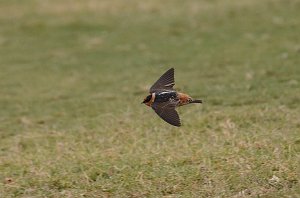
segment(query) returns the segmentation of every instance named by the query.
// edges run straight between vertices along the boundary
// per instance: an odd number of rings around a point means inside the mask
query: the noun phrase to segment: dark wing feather
[[[150,89],[150,93],[162,91],[168,91],[173,90],[173,86],[175,85],[174,78],[174,68],[172,68],[167,71],[154,83]]]
[[[181,124],[179,116],[176,110],[175,111],[176,103],[177,102],[165,102],[163,103],[154,103],[153,102],[152,107],[157,114],[165,121],[170,124],[178,127],[182,125]]]

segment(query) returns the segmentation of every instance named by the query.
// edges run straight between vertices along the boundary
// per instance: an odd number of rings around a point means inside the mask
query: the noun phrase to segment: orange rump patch
[[[178,93],[179,101],[179,106],[181,106],[187,104],[191,101],[191,97],[189,95],[182,93]]]

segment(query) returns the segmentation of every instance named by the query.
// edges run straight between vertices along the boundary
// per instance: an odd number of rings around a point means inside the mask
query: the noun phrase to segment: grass
[[[128,1],[115,0],[111,1],[71,1],[1,0],[0,5],[0,148],[0,197],[300,197],[300,105],[300,16],[298,0],[249,0],[181,1],[177,0],[140,2],[136,0]],[[176,88],[204,101],[204,105],[191,105],[178,109],[184,126],[178,129],[165,123],[150,109],[140,103],[147,94],[149,86],[169,67],[175,67]]]

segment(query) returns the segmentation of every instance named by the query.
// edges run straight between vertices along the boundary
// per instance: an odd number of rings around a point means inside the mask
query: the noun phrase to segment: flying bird
[[[193,103],[202,103],[202,100],[194,99],[188,95],[183,93],[178,92],[172,88],[175,84],[174,79],[174,68],[171,68],[162,75],[152,86],[149,91],[150,95],[147,96],[142,103],[152,108],[163,120],[172,125],[177,127],[181,126],[181,122],[178,114],[175,108],[181,106]]]

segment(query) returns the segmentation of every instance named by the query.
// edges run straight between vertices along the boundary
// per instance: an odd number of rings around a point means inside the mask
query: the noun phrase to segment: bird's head
[[[153,95],[148,95],[143,101],[141,104],[143,104],[143,103],[147,105],[150,103],[152,96]]]

